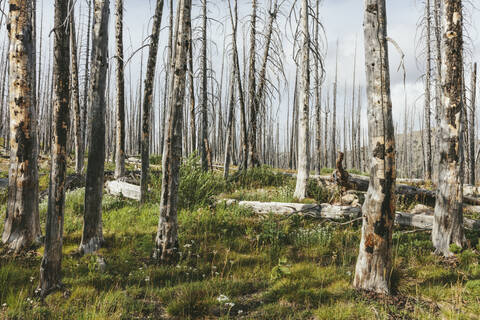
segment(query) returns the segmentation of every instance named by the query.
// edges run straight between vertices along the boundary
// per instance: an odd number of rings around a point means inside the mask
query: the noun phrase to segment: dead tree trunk
[[[233,52],[235,57],[234,66],[237,78],[237,87],[239,96],[240,112],[240,117],[242,149],[242,162],[240,166],[240,170],[247,170],[248,162],[248,144],[247,121],[246,116],[245,97],[243,88],[241,75],[237,42],[237,34],[233,33],[232,37],[233,47]],[[231,19],[232,23],[232,27],[238,25],[238,21],[237,0],[235,0],[235,8],[234,15]]]
[[[231,152],[230,152],[232,141],[233,119],[234,110],[235,104],[235,87],[236,75],[235,68],[232,69],[230,88],[230,94],[228,114],[227,125],[226,139],[225,146],[224,169],[224,179],[227,179],[229,174],[229,169],[231,157]],[[232,31],[236,33],[236,30]]]
[[[117,98],[116,96],[117,104],[116,131],[116,141],[115,164],[115,178],[117,179],[125,175],[125,94],[124,71],[123,37],[123,0],[116,0],[116,47],[117,51],[116,58]]]
[[[84,82],[83,102],[83,106],[82,113],[83,113],[82,120],[82,138],[83,146],[82,150],[85,152],[87,145],[87,130],[88,122],[87,120],[89,108],[89,102],[88,91],[90,87],[90,74],[89,70],[90,64],[90,38],[92,30],[91,29],[91,18],[93,14],[92,11],[92,0],[88,0],[88,10],[87,17],[88,15],[87,30],[87,40],[85,56]],[[84,154],[80,156],[79,157],[82,162],[82,169],[84,165]]]
[[[257,152],[257,115],[258,111],[256,101],[256,62],[256,33],[257,5],[256,0],[252,0],[252,12],[250,24],[251,24],[250,31],[250,46],[249,69],[248,89],[250,121],[249,130],[249,141],[248,146],[249,148],[248,161],[252,167],[258,166],[259,164]]]
[[[173,75],[173,87],[171,99],[169,120],[166,129],[167,136],[165,142],[164,156],[162,160],[162,167],[163,171],[162,182],[159,225],[156,237],[156,247],[154,253],[154,257],[162,262],[170,262],[176,259],[178,252],[178,236],[177,207],[179,175],[179,168],[181,159],[182,128],[185,88],[185,84],[187,60],[187,46],[184,44],[189,41],[189,31],[191,23],[191,0],[180,0],[178,15],[179,16],[177,29],[174,70]]]
[[[69,40],[68,28],[63,27],[69,11],[69,0],[55,0],[54,63],[53,67],[54,81],[53,103],[54,109],[54,143],[52,149],[52,160],[49,191],[46,225],[45,248],[40,270],[40,282],[41,296],[44,297],[62,286],[61,279],[61,269],[63,238],[63,231],[65,196],[65,184],[67,168],[67,137],[69,126]],[[73,26],[73,15],[71,15],[70,26]]]
[[[71,100],[73,105],[74,117],[74,131],[75,137],[74,141],[75,147],[75,169],[77,174],[82,174],[83,168],[83,154],[84,156],[83,148],[81,118],[79,86],[79,81],[78,58],[76,40],[76,34],[74,12],[74,7],[72,6],[70,13],[69,23],[70,25],[70,37],[71,59]]]
[[[337,146],[336,145],[336,126],[337,118],[336,114],[337,108],[337,100],[338,78],[338,39],[337,42],[336,64],[335,69],[335,80],[333,90],[333,103],[332,124],[331,148],[330,153],[332,167],[335,163]]]
[[[189,84],[190,106],[190,125],[191,147],[191,153],[193,153],[197,150],[196,123],[195,97],[194,76],[195,73],[193,61],[193,33],[190,25],[189,35],[188,50],[188,64]]]
[[[202,18],[202,46],[201,61],[202,81],[201,92],[202,96],[201,109],[201,117],[202,121],[200,142],[201,148],[201,161],[203,171],[208,171],[208,154],[207,150],[208,138],[208,116],[207,109],[208,105],[207,86],[208,86],[207,81],[207,0],[202,0],[203,15]]]
[[[475,155],[476,129],[475,117],[476,109],[476,93],[477,71],[477,63],[474,63],[473,68],[471,82],[471,96],[470,119],[470,138],[469,142],[470,144],[469,148],[470,156],[470,175],[469,184],[475,185],[476,179],[475,173],[476,163]]]
[[[148,189],[149,167],[149,163],[150,131],[151,127],[150,118],[150,112],[153,96],[153,89],[156,66],[158,47],[159,36],[163,10],[164,0],[157,0],[157,4],[153,21],[148,61],[147,64],[147,71],[145,81],[143,104],[141,147],[141,161],[142,165],[141,176],[141,203],[145,202]]]
[[[430,106],[431,100],[431,19],[430,0],[426,0],[425,6],[426,20],[426,62],[425,85],[425,104],[424,108],[425,124],[425,132],[424,136],[426,141],[425,159],[426,165],[425,180],[432,180],[432,154],[431,131],[431,110]]]
[[[2,240],[8,247],[16,252],[31,246],[41,235],[39,219],[38,202],[37,144],[35,107],[32,100],[32,83],[31,79],[34,63],[32,52],[33,48],[32,27],[32,2],[25,0],[10,0],[9,22],[8,26],[10,46],[9,51],[9,96],[8,100],[10,111],[10,158],[8,195],[6,216]]]
[[[395,216],[395,180],[396,176],[395,157],[395,142],[390,91],[389,65],[387,39],[386,10],[385,0],[365,0],[364,32],[367,88],[369,122],[370,168],[370,184],[362,210],[363,214],[362,234],[355,274],[354,283],[355,288],[389,294],[390,290],[392,231]]]
[[[105,97],[108,62],[108,31],[109,9],[109,0],[95,0],[94,5],[94,16],[92,42],[92,66],[89,93],[89,104],[91,107],[91,126],[89,135],[90,147],[88,154],[88,161],[86,177],[86,181],[84,211],[84,221],[82,237],[79,251],[83,254],[91,253],[99,249],[103,241],[102,226],[102,202],[104,178],[105,144],[105,114],[106,104]]]
[[[300,115],[298,145],[298,173],[294,195],[294,197],[301,200],[307,197],[307,183],[309,175],[310,165],[310,148],[309,143],[310,139],[309,134],[309,105],[310,83],[310,41],[308,11],[308,0],[303,0],[301,10],[301,31],[302,35],[301,54],[301,80],[299,96],[299,109]]]
[[[446,256],[451,256],[450,244],[455,244],[462,247],[465,241],[463,229],[463,172],[462,168],[463,156],[463,141],[462,137],[463,125],[463,110],[464,106],[462,77],[463,55],[463,31],[462,0],[444,0],[444,41],[442,59],[444,68],[443,72],[442,95],[442,106],[439,143],[440,151],[439,178],[435,210],[435,215],[432,236],[433,243],[436,253]]]

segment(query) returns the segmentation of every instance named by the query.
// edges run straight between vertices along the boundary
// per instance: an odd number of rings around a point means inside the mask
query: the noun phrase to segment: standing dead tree
[[[54,142],[52,146],[52,159],[46,225],[45,248],[40,270],[40,282],[41,296],[44,297],[55,290],[61,288],[61,269],[63,238],[63,230],[65,199],[65,184],[67,168],[67,135],[69,127],[69,36],[69,30],[64,24],[67,18],[69,6],[69,0],[55,0],[54,36],[54,62],[53,66],[54,84],[53,102],[54,108]],[[70,19],[70,27],[74,23]]]
[[[8,101],[10,112],[10,157],[8,195],[6,215],[2,241],[12,250],[16,252],[31,247],[41,235],[39,218],[38,201],[37,135],[35,107],[33,103],[33,85],[31,76],[34,69],[32,27],[32,1],[24,0],[11,0],[10,4],[8,29],[9,33],[9,96]]]
[[[463,229],[463,163],[464,159],[463,152],[463,120],[464,111],[463,76],[463,16],[461,0],[444,0],[444,27],[442,65],[444,66],[442,84],[442,107],[440,119],[439,138],[440,157],[439,170],[439,177],[432,234],[432,238],[436,253],[446,256],[451,256],[450,244],[455,244],[462,247],[465,241]]]
[[[431,11],[430,0],[426,0],[425,5],[425,20],[426,28],[425,32],[426,36],[426,61],[425,84],[425,104],[424,109],[425,123],[425,127],[424,138],[426,142],[425,145],[426,149],[425,152],[426,156],[425,159],[426,165],[425,180],[432,180],[432,149],[431,118],[431,59],[432,61],[431,54]]]
[[[476,105],[476,97],[477,75],[477,63],[474,63],[473,68],[471,80],[471,102],[469,113],[470,111],[470,127],[469,125],[470,133],[469,147],[470,157],[469,184],[475,185],[476,178],[475,174],[476,162],[475,155],[476,129],[475,131],[476,125],[475,121]]]
[[[117,51],[116,56],[116,71],[117,91],[117,95],[116,99],[117,103],[116,132],[116,141],[115,164],[115,178],[117,179],[125,175],[125,97],[124,64],[123,41],[123,0],[116,0],[116,47]]]
[[[208,104],[207,61],[207,0],[202,0],[202,38],[201,61],[201,79],[202,77],[201,86],[201,133],[200,142],[201,160],[202,168],[204,171],[208,170],[209,163],[207,157],[208,159],[208,114],[207,112]]]
[[[82,237],[79,251],[84,254],[92,253],[100,248],[103,241],[102,226],[102,206],[104,175],[105,147],[105,137],[106,81],[108,65],[108,31],[109,9],[109,0],[95,0],[94,5],[94,15],[92,43],[92,66],[90,84],[89,104],[91,108],[91,126],[89,134],[90,148],[88,155],[88,163],[86,177],[85,199],[84,206],[84,221]]]
[[[156,8],[153,20],[152,31],[150,38],[150,45],[145,82],[142,115],[141,153],[141,163],[142,167],[141,174],[141,203],[145,202],[146,195],[148,190],[149,166],[150,138],[151,122],[150,113],[153,97],[153,89],[156,65],[157,57],[159,36],[163,10],[164,0],[157,0]]]
[[[156,247],[153,256],[161,262],[170,262],[176,259],[178,252],[178,229],[177,210],[179,175],[179,168],[181,159],[182,147],[182,128],[185,88],[187,65],[187,46],[184,45],[190,40],[189,31],[191,27],[191,0],[180,0],[177,15],[177,28],[175,48],[175,54],[172,92],[170,106],[168,123],[166,127],[166,132],[165,147],[162,162],[162,170],[163,168],[160,210],[160,215],[156,240]]]
[[[383,293],[390,293],[390,285],[389,280],[391,273],[392,230],[395,217],[395,181],[396,177],[395,154],[395,140],[392,113],[392,104],[390,94],[390,84],[385,0],[365,0],[364,35],[369,123],[368,131],[370,151],[370,183],[362,210],[363,214],[362,234],[355,272],[354,284],[355,288]]]
[[[302,0],[301,15],[300,19],[302,40],[300,51],[301,51],[301,80],[299,94],[299,110],[300,116],[298,142],[298,172],[294,197],[295,197],[301,200],[307,197],[307,184],[310,168],[309,121],[310,69],[310,44],[309,21],[309,7],[308,0]]]
[[[69,14],[70,36],[71,64],[71,96],[70,98],[72,102],[74,114],[74,128],[75,162],[75,169],[77,174],[81,174],[83,170],[83,157],[84,153],[83,146],[81,120],[79,85],[79,78],[78,57],[76,39],[75,17],[74,12],[74,7],[72,6]]]

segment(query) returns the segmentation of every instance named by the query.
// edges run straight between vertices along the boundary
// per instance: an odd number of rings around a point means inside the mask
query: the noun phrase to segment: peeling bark
[[[190,38],[188,33],[191,26],[191,0],[180,0],[179,5],[176,41],[174,70],[173,75],[173,87],[170,104],[169,119],[166,129],[166,134],[164,154],[162,161],[162,168],[163,170],[160,209],[160,215],[156,240],[156,247],[153,254],[154,258],[162,262],[170,262],[176,260],[178,253],[178,229],[177,210],[179,175],[179,170],[181,159],[182,127],[186,77],[187,65],[187,51],[188,45],[186,45]]]
[[[382,293],[390,293],[392,230],[395,214],[395,181],[396,177],[395,156],[395,142],[390,91],[389,63],[388,56],[386,10],[385,0],[365,0],[364,35],[368,106],[370,159],[370,183],[362,210],[363,214],[362,234],[355,273],[354,286],[360,289]]]
[[[463,137],[463,116],[464,105],[462,76],[463,70],[463,17],[461,0],[444,0],[444,25],[442,62],[443,66],[442,89],[442,107],[440,119],[439,138],[440,157],[439,170],[439,178],[435,210],[435,215],[432,239],[436,254],[451,256],[450,244],[455,244],[462,247],[465,241],[463,230]]]
[[[10,158],[7,209],[2,240],[10,249],[16,252],[30,247],[37,241],[41,234],[39,221],[38,202],[37,144],[35,107],[32,100],[33,85],[31,75],[34,69],[32,27],[32,2],[27,0],[11,0],[10,5],[8,31],[9,29],[9,95],[8,100],[10,111]]]

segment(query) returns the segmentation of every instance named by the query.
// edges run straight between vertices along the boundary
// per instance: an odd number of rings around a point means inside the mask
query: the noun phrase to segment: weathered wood
[[[140,201],[140,186],[117,180],[113,180],[115,181],[108,181],[106,184],[106,191],[110,194],[111,194],[115,196],[123,196],[123,197],[135,200]]]
[[[52,148],[52,156],[46,224],[45,248],[40,270],[40,284],[41,296],[43,297],[62,287],[62,274],[61,270],[62,254],[65,199],[65,187],[67,167],[67,136],[69,128],[69,79],[70,75],[69,64],[69,29],[62,26],[67,17],[70,8],[68,0],[55,0],[55,8],[54,57],[53,73],[54,77],[53,105],[54,109],[54,142]],[[70,27],[74,26],[71,18]],[[77,118],[78,105],[75,110]]]
[[[86,186],[84,206],[84,223],[81,243],[79,250],[82,254],[86,254],[91,253],[99,249],[103,241],[102,224],[102,204],[104,177],[105,145],[105,139],[106,79],[108,64],[107,58],[108,54],[108,31],[109,9],[109,0],[94,0],[94,15],[92,47],[92,64],[90,82],[89,104],[91,108],[91,122],[89,136],[90,148],[88,154],[88,162],[86,176]]]
[[[186,73],[187,69],[187,46],[184,45],[190,40],[189,32],[191,23],[191,12],[192,0],[180,0],[178,5],[177,18],[177,33],[175,46],[172,93],[170,97],[169,117],[165,132],[166,136],[162,162],[162,171],[163,169],[160,206],[160,215],[155,243],[155,247],[153,257],[163,262],[174,262],[178,256],[178,228],[177,209],[178,197],[179,175],[182,150],[182,125],[184,105]]]
[[[150,143],[151,119],[150,111],[151,109],[153,97],[153,89],[155,77],[156,66],[160,29],[162,18],[164,4],[164,0],[157,0],[155,13],[153,18],[152,31],[150,38],[149,54],[147,64],[147,71],[145,81],[142,114],[141,148],[141,161],[142,165],[141,184],[141,200],[143,203],[146,199],[146,195],[148,191],[149,165]]]
[[[251,209],[255,214],[265,214],[288,215],[297,214],[303,216],[308,216],[313,218],[337,220],[354,219],[362,216],[362,212],[360,207],[344,206],[325,204],[311,204],[291,203],[269,202],[247,201],[240,201],[232,199],[219,200],[219,204],[232,205],[237,205]],[[417,214],[401,212],[396,212],[395,217],[395,224],[404,227],[411,227],[431,230],[433,225],[433,215],[429,214]],[[474,230],[480,230],[480,220],[465,219],[464,222],[466,228]]]
[[[116,148],[115,157],[115,178],[117,179],[125,175],[125,111],[125,88],[124,65],[123,40],[123,0],[116,0],[116,57],[116,71],[117,91],[116,102],[117,106],[116,121],[116,129],[115,127],[116,135],[115,143]]]
[[[37,241],[41,234],[38,207],[38,186],[36,113],[33,96],[32,77],[35,61],[33,56],[34,46],[32,35],[33,30],[32,21],[32,1],[22,0],[11,0],[9,4],[9,14],[7,28],[9,32],[9,89],[8,100],[10,120],[10,155],[8,196],[6,214],[2,240],[11,249],[17,252],[28,248]]]
[[[451,256],[450,244],[455,244],[461,247],[465,244],[465,238],[463,230],[463,204],[464,200],[463,196],[464,160],[463,150],[464,110],[465,106],[464,95],[463,68],[463,12],[461,0],[444,0],[444,24],[442,63],[444,67],[442,79],[442,103],[440,116],[439,139],[439,150],[440,158],[439,167],[438,196],[436,200],[434,226],[432,234],[432,238],[436,253],[446,256]]]
[[[390,82],[387,37],[387,21],[385,0],[365,0],[364,23],[364,37],[365,59],[368,106],[368,133],[369,147],[368,154],[369,162],[370,182],[363,206],[363,216],[362,233],[353,284],[355,288],[386,294],[390,294],[390,279],[392,263],[392,229],[395,218],[396,196],[395,197],[396,173],[395,139],[390,91]]]
[[[303,0],[301,8],[301,28],[302,32],[301,57],[301,77],[299,95],[299,111],[300,115],[299,124],[298,147],[298,173],[294,195],[296,198],[301,200],[307,197],[307,183],[310,172],[310,148],[309,143],[310,139],[309,124],[309,119],[310,71],[310,39],[308,18],[309,14],[308,10],[309,6],[307,0]]]

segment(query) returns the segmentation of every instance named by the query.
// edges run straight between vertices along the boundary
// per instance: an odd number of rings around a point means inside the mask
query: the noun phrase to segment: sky
[[[424,84],[422,78],[424,66],[424,58],[420,54],[423,45],[419,40],[418,22],[424,10],[422,0],[386,0],[387,8],[388,36],[396,41],[405,55],[404,61],[406,81],[404,87],[403,78],[403,71],[398,69],[400,62],[400,54],[393,45],[389,45],[390,70],[391,74],[391,91],[395,124],[402,130],[406,96],[410,121],[415,119],[417,126],[422,116]],[[325,62],[326,76],[325,85],[331,89],[335,68],[336,44],[338,40],[338,106],[338,122],[343,123],[344,92],[347,92],[346,100],[351,102],[352,78],[356,41],[357,45],[357,81],[364,90],[365,80],[363,45],[363,0],[323,0],[320,5],[321,19],[327,40]],[[125,56],[129,57],[137,48],[141,47],[151,27],[151,17],[154,11],[155,1],[149,0],[124,0]],[[212,67],[220,79],[222,49],[225,38],[230,32],[230,25],[227,19],[228,13],[225,0],[209,0],[209,16],[213,18],[209,24],[209,38],[216,44],[211,46]],[[282,38],[283,50],[282,60],[288,85],[280,90],[281,98],[278,102],[278,115],[282,128],[286,128],[286,115],[292,103],[291,99],[295,76],[295,65],[293,59],[292,38],[291,34]],[[472,21],[480,21],[480,12],[467,3],[465,17],[469,38],[466,43],[469,54],[466,61],[480,61],[480,36],[477,27]],[[43,38],[49,38],[48,34],[52,28],[53,16],[53,0],[39,0],[39,10],[43,12]],[[241,29],[239,36],[240,45],[244,42],[248,29],[248,16],[251,4],[250,0],[238,0]],[[160,40],[159,61],[164,61],[166,54],[168,8],[165,6]],[[287,0],[281,7],[282,14],[277,24],[282,33],[291,33],[287,17],[290,12],[292,0]],[[130,72],[134,84],[139,80],[140,52],[131,59]],[[85,23],[86,0],[77,0],[77,14],[80,18],[81,23]],[[110,46],[113,53],[114,29],[114,1],[111,0],[110,37]],[[199,24],[199,0],[193,0],[194,7],[192,14],[194,26]],[[260,9],[265,10],[267,0],[258,0]],[[365,98],[362,122],[366,128]],[[148,53],[146,48],[144,52],[145,60]],[[80,32],[81,39],[85,36]],[[164,76],[160,75],[159,82]]]

